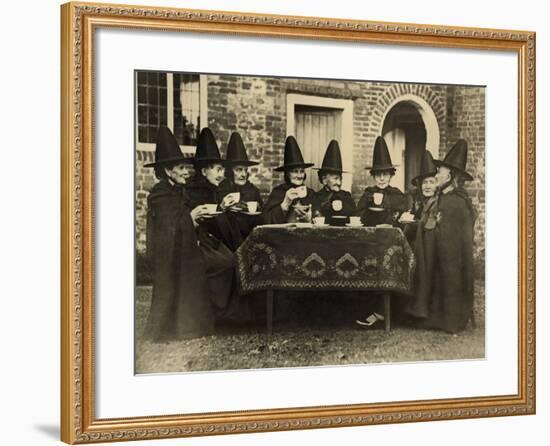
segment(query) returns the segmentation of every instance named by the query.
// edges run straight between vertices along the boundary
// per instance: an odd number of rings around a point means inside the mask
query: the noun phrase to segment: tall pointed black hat
[[[395,173],[395,168],[392,162],[389,152],[387,144],[382,136],[378,136],[375,142],[373,154],[373,162],[372,166],[366,168],[373,173],[379,171],[390,170]]]
[[[459,139],[448,152],[443,161],[434,160],[435,166],[445,166],[449,168],[454,169],[460,172],[467,180],[472,181],[473,177],[466,171],[467,157],[468,146],[467,142],[463,139]]]
[[[428,150],[425,150],[421,158],[419,174],[410,181],[414,185],[419,186],[423,179],[429,177],[435,176],[437,172],[437,168],[434,162],[433,158],[431,154]]]
[[[194,163],[194,158],[185,156],[182,152],[180,147],[175,137],[169,128],[165,126],[160,126],[157,132],[155,154],[155,162],[143,165],[146,167],[154,167],[158,165],[176,162]]]
[[[301,167],[305,168],[310,167],[314,165],[314,163],[305,163],[300,149],[296,140],[293,136],[288,136],[285,142],[284,157],[284,164],[274,169],[276,171],[282,171],[294,168]]]
[[[217,143],[213,134],[211,130],[207,126],[201,130],[199,137],[196,151],[195,156],[195,163],[216,162],[223,164],[225,164],[225,160],[222,159],[220,153]]]
[[[344,173],[342,163],[341,153],[338,142],[335,140],[331,140],[327,148],[320,168],[314,168],[318,170],[335,173]]]
[[[244,144],[241,137],[239,133],[233,132],[230,137],[227,148],[226,158],[226,162],[231,165],[251,166],[259,164],[258,162],[249,160],[247,154]]]

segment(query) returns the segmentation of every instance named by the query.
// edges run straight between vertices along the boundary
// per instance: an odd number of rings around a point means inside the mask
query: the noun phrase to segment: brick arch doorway
[[[387,107],[385,115],[382,120],[382,127],[380,131],[387,143],[393,162],[396,166],[396,174],[392,181],[393,185],[404,191],[411,187],[411,179],[418,175],[421,156],[424,150],[429,150],[435,158],[438,158],[440,134],[437,119],[430,105],[421,98],[414,95],[406,95],[396,99]]]

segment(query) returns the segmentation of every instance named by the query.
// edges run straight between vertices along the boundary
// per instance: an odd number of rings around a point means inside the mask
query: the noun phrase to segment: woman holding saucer
[[[399,217],[408,207],[406,196],[397,187],[391,186],[390,182],[396,171],[391,159],[387,145],[383,137],[378,136],[375,142],[373,154],[373,162],[372,166],[368,168],[374,180],[375,185],[366,188],[358,204],[358,212],[363,223],[368,226],[375,226],[383,224],[395,226]]]
[[[201,205],[209,205],[216,209],[211,212],[210,217],[202,220],[201,225],[211,234],[226,245],[230,250],[235,251],[242,241],[242,236],[236,224],[228,219],[224,212],[237,203],[234,195],[230,194],[223,196],[219,187],[225,177],[225,170],[226,161],[222,159],[214,136],[210,129],[205,127],[200,134],[195,157],[195,177],[186,187],[193,207]]]
[[[313,200],[313,213],[314,217],[324,217],[328,222],[333,224],[337,218],[344,219],[343,223],[349,223],[349,217],[356,215],[356,205],[350,193],[341,189],[343,172],[341,153],[337,140],[331,140],[326,150],[321,167],[317,169],[319,180],[323,186],[319,191],[315,193]]]
[[[254,227],[263,223],[263,219],[261,215],[262,203],[262,199],[259,189],[249,181],[249,167],[260,164],[258,162],[249,160],[247,154],[243,141],[239,133],[233,132],[228,143],[226,158],[226,179],[222,181],[219,187],[219,192],[221,197],[225,197],[230,194],[239,198],[237,202],[227,209],[232,212],[227,216],[235,221],[244,240]]]
[[[293,136],[288,136],[285,143],[284,160],[284,164],[274,169],[277,171],[283,171],[285,182],[274,188],[269,197],[265,206],[263,215],[265,224],[277,224],[291,222],[310,222],[312,217],[311,207],[314,195],[314,191],[305,185],[306,177],[305,169],[315,165],[312,163],[305,163],[300,149],[296,140]]]

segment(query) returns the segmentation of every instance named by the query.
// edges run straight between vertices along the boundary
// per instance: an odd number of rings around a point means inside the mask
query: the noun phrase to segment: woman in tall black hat
[[[293,222],[304,222],[311,221],[311,208],[314,191],[305,185],[306,177],[305,169],[314,165],[313,163],[305,163],[301,151],[296,140],[293,136],[288,136],[285,143],[284,158],[284,164],[274,170],[284,172],[285,183],[274,188],[269,197],[264,209],[264,220],[266,224]]]
[[[387,145],[383,137],[378,136],[375,141],[372,166],[368,168],[375,184],[366,188],[358,204],[358,214],[361,218],[362,223],[368,226],[387,225],[398,226],[398,220],[402,213],[408,209],[408,203],[405,194],[397,188],[390,185],[391,179],[395,174],[396,170],[392,162]],[[380,299],[373,299],[366,305],[371,307],[371,312],[367,317],[354,321],[361,327],[370,327],[379,325],[383,318],[381,314]]]
[[[418,222],[427,216],[436,201],[436,195],[438,191],[438,184],[436,176],[437,170],[431,153],[426,149],[422,155],[420,162],[419,174],[410,181],[413,187],[410,196],[412,196],[412,202],[411,209],[401,215],[399,222],[403,224],[403,230],[409,242],[413,245],[416,237]]]
[[[248,170],[250,166],[258,165],[258,162],[249,160],[247,154],[243,141],[239,133],[233,132],[228,143],[226,155],[226,178],[219,186],[220,194],[223,198],[229,194],[238,194],[239,201],[233,205],[229,207],[232,217],[237,223],[243,239],[247,237],[254,227],[262,223],[263,219],[261,215],[262,203],[262,199],[259,189],[249,181],[249,174]]]
[[[224,195],[219,187],[225,178],[226,166],[226,161],[222,159],[217,143],[211,130],[206,126],[200,133],[195,156],[195,176],[187,187],[188,193],[194,206],[208,205],[213,209],[209,219],[203,219],[201,224],[215,237],[223,242],[230,250],[235,251],[242,241],[242,237],[237,226],[228,219],[224,212],[237,203],[233,195]]]
[[[147,232],[146,236],[147,254],[153,272],[153,294],[144,336],[156,342],[208,335],[213,331],[213,310],[210,300],[210,285],[208,275],[208,265],[197,242],[199,237],[195,229],[206,210],[201,207],[193,208],[184,187],[191,175],[193,158],[185,158],[172,132],[166,127],[160,127],[157,136],[155,155],[155,162],[145,165],[154,168],[159,182],[154,185],[147,199]]]
[[[374,180],[375,185],[366,188],[358,204],[358,213],[364,225],[375,226],[381,224],[385,224],[396,225],[399,217],[408,207],[406,196],[397,188],[390,185],[391,179],[395,174],[396,170],[392,162],[387,145],[383,137],[378,136],[375,142],[373,154],[373,162],[372,166],[368,168]]]
[[[454,334],[465,329],[470,319],[474,325],[473,312],[474,289],[473,247],[474,225],[477,213],[467,192],[462,186],[464,181],[472,181],[473,177],[466,171],[467,157],[467,142],[461,138],[449,151],[443,161],[434,161],[438,169],[439,195],[437,202],[437,215],[435,229],[435,256],[431,296],[424,325],[430,328],[440,329]]]
[[[324,186],[313,196],[313,215],[327,218],[330,221],[334,217],[348,217],[356,215],[356,205],[350,193],[341,189],[343,171],[341,154],[338,142],[335,140],[331,140],[325,153],[322,163],[321,168],[317,169],[319,181]]]
[[[223,181],[225,172],[225,161],[221,158],[219,150],[213,134],[209,128],[203,128],[200,134],[195,157],[195,175],[192,181],[186,187],[192,206],[208,205],[208,212],[199,222],[198,230],[199,240],[206,263],[213,266],[209,269],[211,295],[216,309],[216,316],[223,318],[233,318],[239,306],[239,300],[235,278],[235,258],[233,252],[241,241],[241,236],[237,226],[228,218],[224,211],[234,204],[233,200],[222,197],[219,191],[219,184]]]
[[[432,296],[434,277],[434,266],[436,259],[436,228],[439,211],[438,209],[437,170],[431,153],[426,150],[422,156],[419,174],[412,181],[417,191],[417,196],[411,213],[416,221],[405,225],[405,234],[414,232],[413,237],[407,237],[414,241],[414,250],[416,262],[414,281],[414,295],[408,300],[405,310],[408,314],[416,318],[428,318]]]

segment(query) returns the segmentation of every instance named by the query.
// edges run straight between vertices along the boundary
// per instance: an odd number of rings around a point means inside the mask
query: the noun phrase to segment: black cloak
[[[203,219],[200,226],[226,245],[231,251],[235,251],[242,242],[243,239],[237,224],[229,219],[227,215],[224,213],[211,218]],[[210,204],[220,204],[223,197],[219,188],[208,181],[204,176],[197,174],[191,182],[185,186],[190,198],[190,205],[192,209],[199,205]]]
[[[239,207],[243,210],[247,210],[246,202],[253,201],[258,202],[258,212],[262,211],[263,203],[259,189],[248,181],[243,185],[238,185],[226,178],[219,186],[219,194],[222,200],[229,193],[240,192],[240,200]],[[256,226],[263,224],[263,217],[261,214],[257,215],[248,215],[238,212],[228,212],[227,217],[238,226],[243,241]]]
[[[307,205],[312,204],[314,192],[312,189],[308,188],[306,197],[293,200],[288,212],[284,212],[281,205],[288,189],[298,187],[290,183],[283,183],[273,189],[265,205],[263,215],[265,224],[278,224],[290,222],[295,222],[296,218],[293,209],[296,204]]]
[[[173,339],[180,339],[211,334],[213,330],[213,310],[210,302],[206,263],[198,243],[197,235],[190,215],[185,190],[181,187],[172,185],[166,180],[162,180],[153,187],[148,198],[147,219],[147,254],[153,269],[153,294],[145,332],[146,337],[156,342]]]
[[[318,214],[329,219],[334,216],[355,216],[357,211],[355,203],[350,193],[342,190],[335,192],[324,187],[313,195],[313,212],[314,216]],[[342,203],[342,208],[339,210],[335,210],[332,203],[339,199]]]
[[[367,187],[359,201],[358,206],[358,214],[361,218],[362,223],[368,226],[375,226],[381,224],[385,224],[396,225],[397,220],[399,215],[408,209],[408,201],[404,193],[395,187],[389,185],[383,189],[376,186]],[[379,206],[374,203],[374,193],[383,193],[383,198],[382,202]],[[373,210],[368,208],[378,208],[382,210]]]

